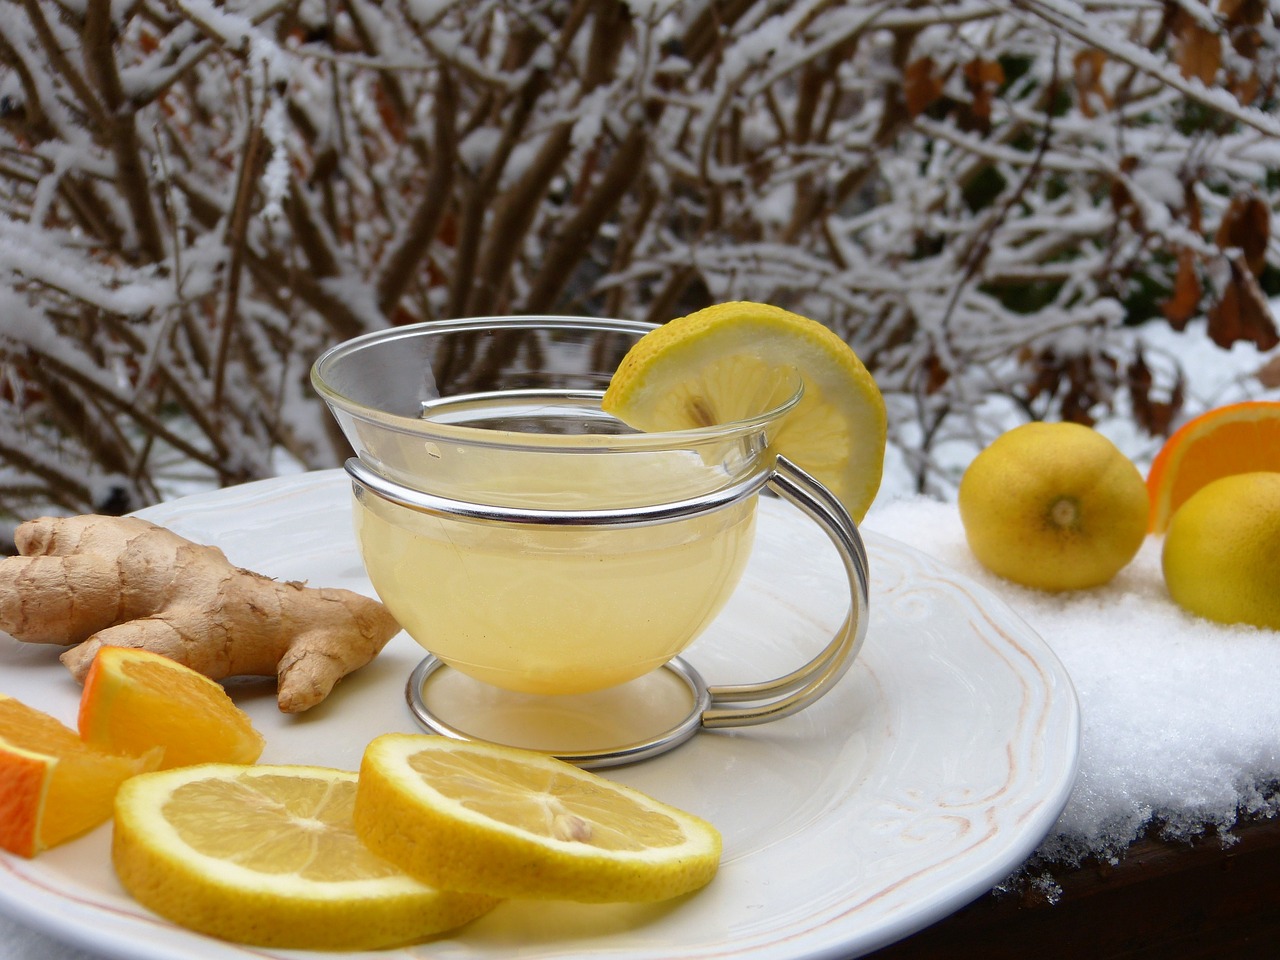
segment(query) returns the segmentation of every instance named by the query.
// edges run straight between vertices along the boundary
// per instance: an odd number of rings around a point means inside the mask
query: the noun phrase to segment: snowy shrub
[[[308,386],[308,366],[326,345],[390,323],[508,312],[594,313],[659,321],[713,301],[740,297],[777,302],[824,321],[845,336],[874,371],[891,405],[892,431],[924,490],[946,485],[935,451],[948,438],[984,439],[983,402],[1002,397],[1029,417],[1093,418],[1122,404],[1147,430],[1162,431],[1179,405],[1179,371],[1137,351],[1131,326],[1154,316],[1177,326],[1204,314],[1217,343],[1277,341],[1264,298],[1280,258],[1269,224],[1280,197],[1276,10],[1262,0],[998,0],[801,2],[613,0],[28,0],[7,3],[0,21],[0,183],[0,512],[129,510],[195,484],[239,482],[278,470],[282,457],[311,468],[336,465],[347,452]]]

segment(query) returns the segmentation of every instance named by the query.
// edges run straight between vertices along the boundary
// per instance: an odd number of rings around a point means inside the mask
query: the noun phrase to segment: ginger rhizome
[[[140,648],[159,653],[217,680],[235,676],[277,676],[279,708],[286,713],[302,712],[323,700],[340,678],[368,663],[401,628],[380,602],[351,591],[280,581],[234,566],[218,548],[195,543],[141,518],[86,515],[67,518],[41,518],[19,525],[14,537],[20,555],[0,560],[0,629],[25,642],[73,645],[60,658],[81,683],[101,646]]]

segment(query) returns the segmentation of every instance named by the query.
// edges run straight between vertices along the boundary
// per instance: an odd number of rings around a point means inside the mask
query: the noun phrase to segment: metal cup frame
[[[683,657],[677,656],[663,666],[687,686],[693,698],[690,712],[672,726],[651,737],[605,749],[557,753],[560,758],[586,768],[617,766],[653,757],[682,744],[700,730],[756,725],[780,719],[804,710],[832,689],[852,664],[865,639],[869,614],[869,562],[858,527],[842,504],[827,488],[784,456],[777,456],[770,464],[732,485],[691,498],[645,506],[573,512],[479,504],[427,493],[390,480],[355,457],[345,463],[357,498],[371,494],[402,507],[435,516],[483,523],[594,527],[646,526],[690,518],[724,508],[767,489],[803,511],[823,529],[840,556],[850,589],[850,608],[843,623],[824,648],[808,662],[786,674],[763,682],[729,685],[709,685]],[[430,654],[413,670],[406,687],[406,699],[417,721],[432,732],[463,740],[476,739],[437,715],[426,703],[423,686],[445,664]]]

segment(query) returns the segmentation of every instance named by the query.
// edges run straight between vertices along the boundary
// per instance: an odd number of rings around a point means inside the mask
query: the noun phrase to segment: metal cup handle
[[[841,502],[823,485],[782,455],[765,485],[818,523],[835,546],[843,564],[850,586],[850,609],[842,625],[824,649],[799,669],[769,681],[736,685],[708,686],[709,704],[702,712],[702,727],[709,728],[751,725],[773,721],[800,711],[827,693],[841,678],[853,662],[865,638],[869,616],[869,560],[858,528]]]

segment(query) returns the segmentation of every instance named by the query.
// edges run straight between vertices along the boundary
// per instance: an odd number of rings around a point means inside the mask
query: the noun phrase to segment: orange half
[[[1147,480],[1150,503],[1149,532],[1163,534],[1174,513],[1191,496],[1208,483],[1226,476],[1257,471],[1280,472],[1280,401],[1246,401],[1211,410],[1188,422],[1170,436],[1152,463]]]
[[[8,696],[0,694],[0,848],[27,857],[79,835],[110,819],[117,789],[127,778],[155,767],[157,753],[141,757],[115,756],[85,745],[77,733],[54,718]]]

